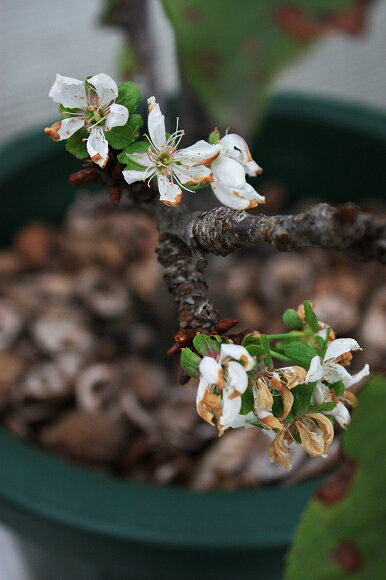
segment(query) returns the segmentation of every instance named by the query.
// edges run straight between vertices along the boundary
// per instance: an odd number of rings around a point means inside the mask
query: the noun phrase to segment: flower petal
[[[67,108],[75,108],[86,109],[88,104],[86,93],[83,81],[69,77],[63,76],[57,73],[56,79],[49,92],[49,96],[56,102]]]
[[[351,416],[348,410],[342,402],[338,402],[337,406],[331,411],[324,413],[333,417],[343,429],[347,428],[351,420]]]
[[[124,106],[118,104],[112,103],[109,108],[109,112],[106,117],[106,129],[110,129],[117,126],[122,126],[126,124],[129,117],[129,113],[128,109]]]
[[[328,388],[320,381],[318,381],[313,391],[311,398],[311,404],[314,406],[320,405],[324,403],[325,401],[325,395],[327,391],[328,393]]]
[[[174,158],[179,161],[184,165],[192,166],[212,163],[218,156],[221,150],[221,146],[217,143],[212,145],[203,140],[200,140],[193,145],[185,149],[180,150],[174,154]]]
[[[163,146],[166,142],[165,119],[163,114],[161,113],[159,105],[155,100],[155,97],[150,97],[147,102],[148,102],[148,108],[149,112],[148,119],[148,128],[151,140],[155,147],[159,148]]]
[[[231,395],[231,398],[238,394],[239,395],[244,393],[248,385],[248,376],[246,371],[243,366],[239,363],[235,361],[230,361],[228,364],[228,371],[226,383],[228,388],[233,389],[233,395]]]
[[[223,137],[220,142],[223,146],[228,154],[243,164],[248,175],[253,176],[262,173],[262,168],[253,160],[248,146],[245,140],[240,136],[236,134],[228,134]]]
[[[50,127],[45,129],[44,131],[48,137],[54,141],[58,141],[69,138],[73,134],[77,131],[84,126],[85,122],[83,117],[79,116],[80,117],[75,117],[63,119],[62,121],[58,121]]]
[[[211,185],[212,190],[217,199],[225,206],[234,209],[239,210],[243,210],[248,209],[251,202],[237,195],[228,187],[223,185],[220,181],[215,180]]]
[[[354,375],[350,375],[346,368],[339,364],[330,362],[328,368],[332,376],[333,372],[335,377],[339,377],[334,380],[330,380],[330,377],[325,379],[332,383],[341,380],[346,388],[348,388],[355,384],[364,378],[364,377],[369,375],[370,369],[367,363],[358,373]]]
[[[148,177],[150,178],[152,174],[147,173],[147,174],[143,171],[127,170],[123,170],[122,173],[125,180],[129,185],[135,182],[139,181],[143,181]]]
[[[312,358],[309,369],[306,376],[305,382],[308,383],[323,379],[325,369],[324,368],[322,364],[321,358],[318,356],[316,356]]]
[[[220,364],[225,358],[229,357],[238,361],[241,361],[245,364],[244,369],[247,371],[251,370],[255,365],[255,361],[249,353],[246,348],[240,345],[230,344],[224,343],[221,345]]]
[[[327,349],[324,357],[324,361],[335,359],[344,354],[353,351],[361,350],[361,348],[356,340],[349,338],[342,338],[334,340],[330,343]]]
[[[113,100],[117,98],[118,94],[118,89],[117,85],[113,79],[108,75],[104,73],[100,73],[88,79],[88,83],[92,85],[95,89],[98,96],[98,105],[104,106],[110,104]]]
[[[274,439],[270,445],[269,450],[269,456],[272,462],[281,465],[288,471],[291,469],[291,454],[289,450],[289,445],[292,441],[286,429],[278,431]]]
[[[252,423],[256,422],[258,420],[252,410],[248,414],[244,415],[236,415],[229,423],[229,427],[233,428],[237,428],[242,427],[249,428],[253,427]]]
[[[87,150],[92,160],[102,168],[106,166],[108,159],[108,143],[104,135],[103,131],[98,125],[92,128],[89,138],[87,140]]]
[[[182,199],[183,195],[180,188],[175,184],[164,176],[159,174],[158,179],[158,188],[160,195],[160,201],[168,206],[174,207],[178,205]]]
[[[209,167],[202,165],[189,167],[187,166],[177,165],[173,167],[173,172],[181,183],[185,185],[191,185],[198,184],[209,183],[213,181],[212,173]]]
[[[200,362],[199,367],[200,372],[202,376],[207,382],[210,385],[223,385],[223,371],[222,367],[213,357],[204,356]]]
[[[220,181],[224,185],[234,188],[242,187],[246,183],[245,178],[245,172],[242,164],[235,160],[220,154],[220,156],[212,162],[211,166],[214,179]]]
[[[219,423],[226,429],[230,427],[232,422],[236,419],[240,412],[241,406],[241,397],[239,396],[231,398],[230,394],[232,394],[224,388],[223,404],[222,411]]]

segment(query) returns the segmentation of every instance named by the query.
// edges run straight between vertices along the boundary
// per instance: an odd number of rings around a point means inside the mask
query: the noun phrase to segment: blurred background
[[[46,98],[56,72],[81,79],[93,71],[103,71],[115,78],[122,76],[122,70],[128,63],[124,55],[125,35],[122,29],[109,25],[101,26],[106,6],[99,0],[53,2],[49,0],[2,0],[1,5],[0,36],[2,89],[0,95],[0,143],[4,143],[11,138],[43,125],[56,115],[56,106]],[[386,0],[378,0],[368,7],[367,21],[362,33],[354,36],[338,31],[330,32],[327,38],[319,39],[309,52],[286,70],[279,73],[270,90],[275,94],[290,91],[329,97],[386,110],[386,82],[385,67],[386,43]],[[150,0],[142,3],[142,11],[147,5],[147,16],[154,47],[153,54],[156,86],[163,95],[174,95],[180,88],[173,30],[166,18],[160,0]],[[137,73],[138,80],[143,86],[147,79]]]
[[[352,198],[368,210],[385,214],[380,176],[381,147],[385,143],[386,85],[386,0],[352,2],[356,7],[347,17],[334,17],[335,6],[345,2],[321,1],[326,10],[317,13],[318,2],[293,2],[304,7],[304,14],[290,3],[245,1],[245,22],[239,14],[235,31],[231,1],[223,12],[224,37],[217,26],[205,28],[204,17],[217,2],[161,0],[98,0],[55,2],[51,0],[2,0],[0,7],[1,90],[0,95],[0,146],[4,146],[2,159],[3,187],[0,194],[1,240],[13,238],[12,251],[25,260],[26,288],[30,292],[32,275],[57,264],[51,254],[41,262],[30,250],[32,240],[55,246],[63,234],[54,234],[54,243],[45,229],[13,237],[18,228],[35,220],[58,222],[75,194],[66,181],[68,173],[79,166],[42,136],[42,128],[57,118],[57,107],[47,96],[57,72],[80,79],[102,71],[121,81],[132,78],[141,85],[143,95],[155,94],[173,114],[182,111],[184,126],[201,136],[217,122],[224,132],[228,124],[254,140],[256,128],[263,127],[255,146],[266,172],[258,185],[267,196],[267,212],[276,213],[288,208],[299,211],[315,200],[346,201]],[[246,252],[236,264],[232,258],[212,262],[208,274],[211,292],[221,294],[224,286],[231,297],[216,298],[222,311],[239,317],[245,325],[263,329],[280,325],[280,311],[304,298],[304,291],[318,299],[319,316],[333,324],[341,334],[352,332],[361,337],[372,351],[373,365],[381,367],[385,348],[386,279],[375,264],[359,266],[340,256],[314,251],[287,256],[263,247],[257,255]],[[67,235],[77,245],[65,247],[63,261],[74,260],[79,278],[88,259],[98,268],[118,256],[116,271],[123,280],[119,261],[124,255],[130,308],[137,313],[136,299],[144,311],[160,300],[157,317],[166,342],[174,331],[165,324],[175,317],[164,289],[156,292],[162,276],[153,254],[156,238],[154,225],[110,213],[100,201],[90,206],[83,196],[66,221]],[[0,529],[0,580],[25,580],[30,579],[14,541],[5,530]],[[134,334],[124,338],[137,356],[153,331],[134,318],[129,318]],[[127,246],[143,239],[143,256],[137,261],[118,245],[131,227],[134,233],[123,240]],[[192,400],[187,401],[185,435],[187,440],[194,428],[205,443],[211,439],[200,425],[190,426]],[[90,247],[96,247],[95,232],[102,237],[105,228],[112,237],[91,256]],[[245,469],[253,486],[261,483],[254,466]],[[112,228],[100,227],[98,210],[107,217]],[[275,8],[275,27],[266,27],[272,4]],[[294,476],[293,483],[309,476],[301,455],[302,475]],[[308,106],[308,102],[333,103],[333,114],[329,108]],[[52,175],[42,175],[46,158],[53,165]],[[12,201],[24,191],[21,213]],[[270,106],[272,96],[275,104],[268,124],[264,115]],[[81,230],[87,224],[91,239],[84,241]],[[150,478],[139,469],[128,477]],[[167,483],[167,469],[161,472],[158,483]],[[56,201],[51,185],[57,174]],[[121,329],[116,327],[116,340],[122,340]],[[242,85],[239,74],[250,81]],[[175,405],[185,404],[176,395]],[[25,175],[29,181],[29,192],[25,188]],[[214,479],[203,488],[218,484]],[[20,428],[9,421],[11,430]],[[24,173],[19,172],[22,157]]]

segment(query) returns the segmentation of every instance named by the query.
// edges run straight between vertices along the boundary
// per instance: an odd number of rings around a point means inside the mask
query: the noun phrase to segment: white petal
[[[239,396],[232,398],[228,398],[233,394],[224,389],[223,393],[224,395],[223,399],[223,403],[222,414],[219,422],[226,430],[230,425],[238,416],[241,408],[241,397]]]
[[[226,152],[239,161],[243,164],[248,175],[253,176],[262,172],[262,168],[253,160],[248,146],[245,140],[240,136],[236,134],[228,134],[222,138],[220,142],[225,148]]]
[[[323,378],[325,369],[324,368],[322,364],[321,358],[318,356],[316,356],[312,358],[309,369],[307,373],[305,382],[308,383],[312,382],[317,381]]]
[[[191,167],[179,165],[181,166],[173,166],[173,172],[181,183],[185,185],[190,185],[206,183],[213,181],[212,174],[210,168],[204,165],[194,166]]]
[[[237,428],[241,427],[250,428],[254,426],[250,423],[252,423],[257,421],[256,415],[252,411],[245,415],[236,415],[229,423],[229,427],[233,428]]]
[[[147,153],[144,153],[137,152],[129,154],[129,158],[133,160],[135,162],[145,167],[149,167],[152,165],[154,165],[153,161],[151,161]]]
[[[199,382],[196,398],[196,404],[198,408],[198,406],[204,396],[207,389],[210,385],[206,380],[202,377]]]
[[[243,210],[248,209],[251,202],[235,194],[232,189],[222,184],[219,181],[215,180],[211,185],[212,190],[217,199],[225,206],[234,209],[239,210]]]
[[[343,403],[339,402],[338,402],[337,406],[331,411],[327,412],[324,413],[327,415],[331,415],[338,423],[342,428],[347,428],[351,420],[351,418],[350,414],[348,410]]]
[[[357,341],[351,338],[342,338],[334,340],[330,343],[326,351],[324,358],[325,361],[332,359],[336,359],[343,354],[353,351],[361,350],[361,348],[357,342]]]
[[[129,185],[135,182],[140,181],[144,181],[147,177],[151,178],[151,174],[145,174],[145,171],[125,170],[122,173],[125,180]]]
[[[148,102],[149,115],[148,116],[148,128],[151,140],[154,145],[158,148],[162,147],[166,142],[165,119],[163,114],[161,113],[159,105],[155,100],[155,97],[150,97],[147,102]]]
[[[117,85],[113,79],[108,75],[104,73],[100,73],[88,79],[88,83],[92,85],[95,89],[98,96],[98,103],[102,106],[110,104],[118,95],[118,89]]]
[[[316,385],[312,394],[311,400],[311,404],[315,406],[323,404],[325,401],[325,395],[328,389],[325,385],[319,381],[318,381]]]
[[[126,124],[128,120],[129,116],[129,112],[127,108],[121,105],[113,103],[109,108],[109,112],[106,118],[106,129],[110,129],[117,126],[122,126]]]
[[[55,123],[50,127],[45,129],[45,132],[48,137],[54,141],[59,141],[68,138],[82,127],[84,126],[84,118],[80,116],[78,117],[74,117],[62,120]]]
[[[200,140],[193,145],[185,149],[180,150],[173,156],[176,160],[180,161],[185,165],[191,166],[205,164],[209,164],[217,158],[221,150],[221,146],[217,144],[212,145],[203,140]]]
[[[102,129],[98,126],[92,128],[89,138],[87,140],[87,150],[92,160],[102,168],[106,166],[108,159],[108,143],[105,137]]]
[[[255,360],[251,356],[245,347],[240,345],[230,344],[223,343],[221,346],[220,363],[227,357],[229,357],[238,361],[242,360],[245,364],[244,369],[247,371],[251,370],[255,365]]]
[[[359,372],[354,375],[352,375],[352,380],[351,385],[355,384],[363,379],[364,377],[369,375],[370,373],[370,368],[368,364],[365,364],[363,368]]]
[[[158,177],[158,187],[160,195],[160,201],[168,206],[174,207],[179,204],[181,200],[183,195],[181,189],[175,184],[164,176],[160,175]]]
[[[200,362],[199,367],[200,373],[204,380],[210,385],[216,385],[222,382],[223,370],[221,366],[213,357],[204,356]]]
[[[86,93],[84,86],[84,82],[74,78],[63,76],[57,73],[56,79],[51,88],[48,96],[50,97],[56,102],[67,108],[75,108],[86,109],[88,104]]]
[[[332,384],[341,380],[342,380],[344,384],[351,381],[351,376],[345,368],[341,365],[329,361],[329,362],[324,364],[324,370],[323,379],[329,383]]]
[[[246,183],[245,178],[245,172],[243,166],[237,161],[228,157],[221,155],[211,164],[213,175],[215,179],[220,181],[224,185],[235,188],[242,187]]]
[[[248,376],[246,371],[242,365],[238,362],[234,361],[230,361],[228,365],[227,386],[233,390],[236,390],[238,393],[243,394],[248,386]]]

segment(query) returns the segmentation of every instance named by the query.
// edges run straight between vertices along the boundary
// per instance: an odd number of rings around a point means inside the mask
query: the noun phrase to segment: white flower
[[[248,371],[254,367],[255,361],[243,346],[230,344],[222,344],[218,360],[208,356],[203,357],[199,365],[200,379],[196,400],[198,413],[203,419],[212,424],[212,418],[216,417],[220,434],[229,427],[236,427],[244,425],[251,417],[243,419],[240,414],[241,404],[241,396],[248,387]]]
[[[185,149],[179,150],[177,148],[184,133],[183,129],[178,131],[178,121],[176,131],[167,138],[165,127],[165,119],[155,98],[151,96],[148,100],[149,117],[148,115],[149,148],[146,153],[131,153],[128,157],[145,168],[142,170],[123,170],[123,176],[128,184],[143,180],[157,178],[160,201],[169,206],[175,206],[179,204],[183,195],[181,189],[187,189],[186,186],[211,182],[213,179],[211,170],[207,165],[217,157],[221,149],[219,145],[212,145],[202,140]]]
[[[90,134],[87,140],[87,150],[92,160],[103,168],[108,160],[108,143],[103,133],[115,127],[124,125],[128,122],[129,112],[127,108],[114,102],[118,95],[118,88],[114,80],[103,72],[88,78],[86,82],[57,74],[56,79],[49,92],[49,97],[66,108],[78,109],[73,113],[66,113],[71,116],[55,123],[50,127],[45,129],[45,133],[54,141],[59,141],[68,138],[84,126]]]
[[[324,356],[323,360],[318,356],[313,357],[306,378],[306,383],[323,380],[332,384],[341,380],[346,388],[356,383],[369,374],[369,365],[367,364],[356,375],[350,375],[346,369],[339,363],[339,358],[343,355],[352,351],[361,350],[360,345],[353,339],[345,338],[333,340],[329,345]]]
[[[243,138],[235,134],[227,134],[220,141],[221,149],[221,153],[211,164],[211,168],[213,175],[212,189],[218,200],[225,205],[231,208],[240,210],[254,208],[257,204],[266,202],[264,196],[259,195],[251,185],[246,182],[245,175],[253,176],[262,172],[262,170],[252,158],[247,144]]]

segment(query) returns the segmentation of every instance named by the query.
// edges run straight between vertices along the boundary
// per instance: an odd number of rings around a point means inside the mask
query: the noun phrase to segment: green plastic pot
[[[130,579],[135,580],[246,579],[274,580],[281,577],[283,558],[301,513],[320,481],[314,481],[287,488],[276,487],[238,491],[200,492],[138,484],[92,473],[64,462],[19,440],[0,428],[0,518],[17,536],[36,580],[87,580]],[[256,143],[258,161],[265,165],[267,177],[287,183],[293,197],[313,196],[332,201],[353,200],[381,192],[383,152],[386,139],[386,121],[383,115],[338,104],[301,98],[293,95],[276,98]],[[1,242],[5,243],[17,228],[34,219],[43,219],[53,223],[60,221],[65,209],[74,197],[74,189],[67,183],[68,174],[80,165],[63,151],[62,144],[53,144],[40,133],[10,144],[1,152],[0,177],[1,188],[0,205]]]

